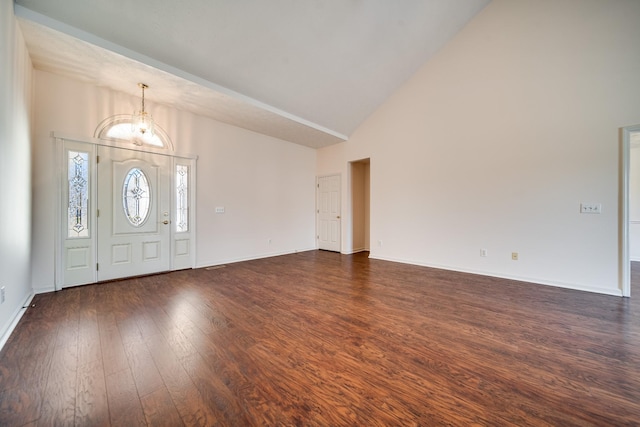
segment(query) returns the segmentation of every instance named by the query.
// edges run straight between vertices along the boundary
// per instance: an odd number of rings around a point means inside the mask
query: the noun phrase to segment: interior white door
[[[317,236],[319,249],[341,252],[341,188],[340,175],[318,177],[317,216],[317,223],[318,231]]]
[[[98,179],[98,232],[97,253],[98,267],[97,276],[99,281],[154,273],[169,270],[171,261],[170,246],[170,204],[171,158],[167,156],[110,147],[100,146],[98,150],[99,160],[97,167]]]

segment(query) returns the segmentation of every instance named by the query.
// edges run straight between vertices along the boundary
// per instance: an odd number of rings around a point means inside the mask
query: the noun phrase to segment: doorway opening
[[[621,185],[622,191],[621,226],[622,224],[621,272],[622,292],[624,297],[630,297],[633,283],[640,283],[640,125],[621,128],[622,158],[622,180]]]
[[[361,160],[350,162],[351,202],[351,253],[370,251],[370,159],[366,158]]]

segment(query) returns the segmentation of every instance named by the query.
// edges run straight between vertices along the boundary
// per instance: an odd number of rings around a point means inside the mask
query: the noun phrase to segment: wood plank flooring
[[[222,268],[190,270],[70,289],[36,296],[0,355],[0,426],[139,426],[221,426],[286,425],[316,426],[505,425],[604,426],[640,425],[640,287],[635,298],[627,299],[368,259],[366,253],[347,256],[323,251],[313,251],[234,264]],[[640,281],[640,267],[633,265],[634,288]]]

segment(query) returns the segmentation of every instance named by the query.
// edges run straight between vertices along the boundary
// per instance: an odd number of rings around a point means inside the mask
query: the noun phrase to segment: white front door
[[[341,252],[341,190],[340,175],[318,177],[317,218],[317,223],[318,231],[317,236],[319,249]]]
[[[97,168],[98,179],[97,258],[98,267],[97,278],[100,281],[166,271],[171,269],[170,239],[171,227],[170,195],[171,171],[171,158],[168,156],[103,146],[98,146],[99,161]]]

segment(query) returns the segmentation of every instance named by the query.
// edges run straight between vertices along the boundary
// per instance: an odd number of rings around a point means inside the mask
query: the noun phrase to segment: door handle
[[[170,223],[169,222],[168,220],[165,220],[161,222],[166,225]]]
[[[340,218],[339,214],[338,216],[336,216],[337,219],[341,219]]]

